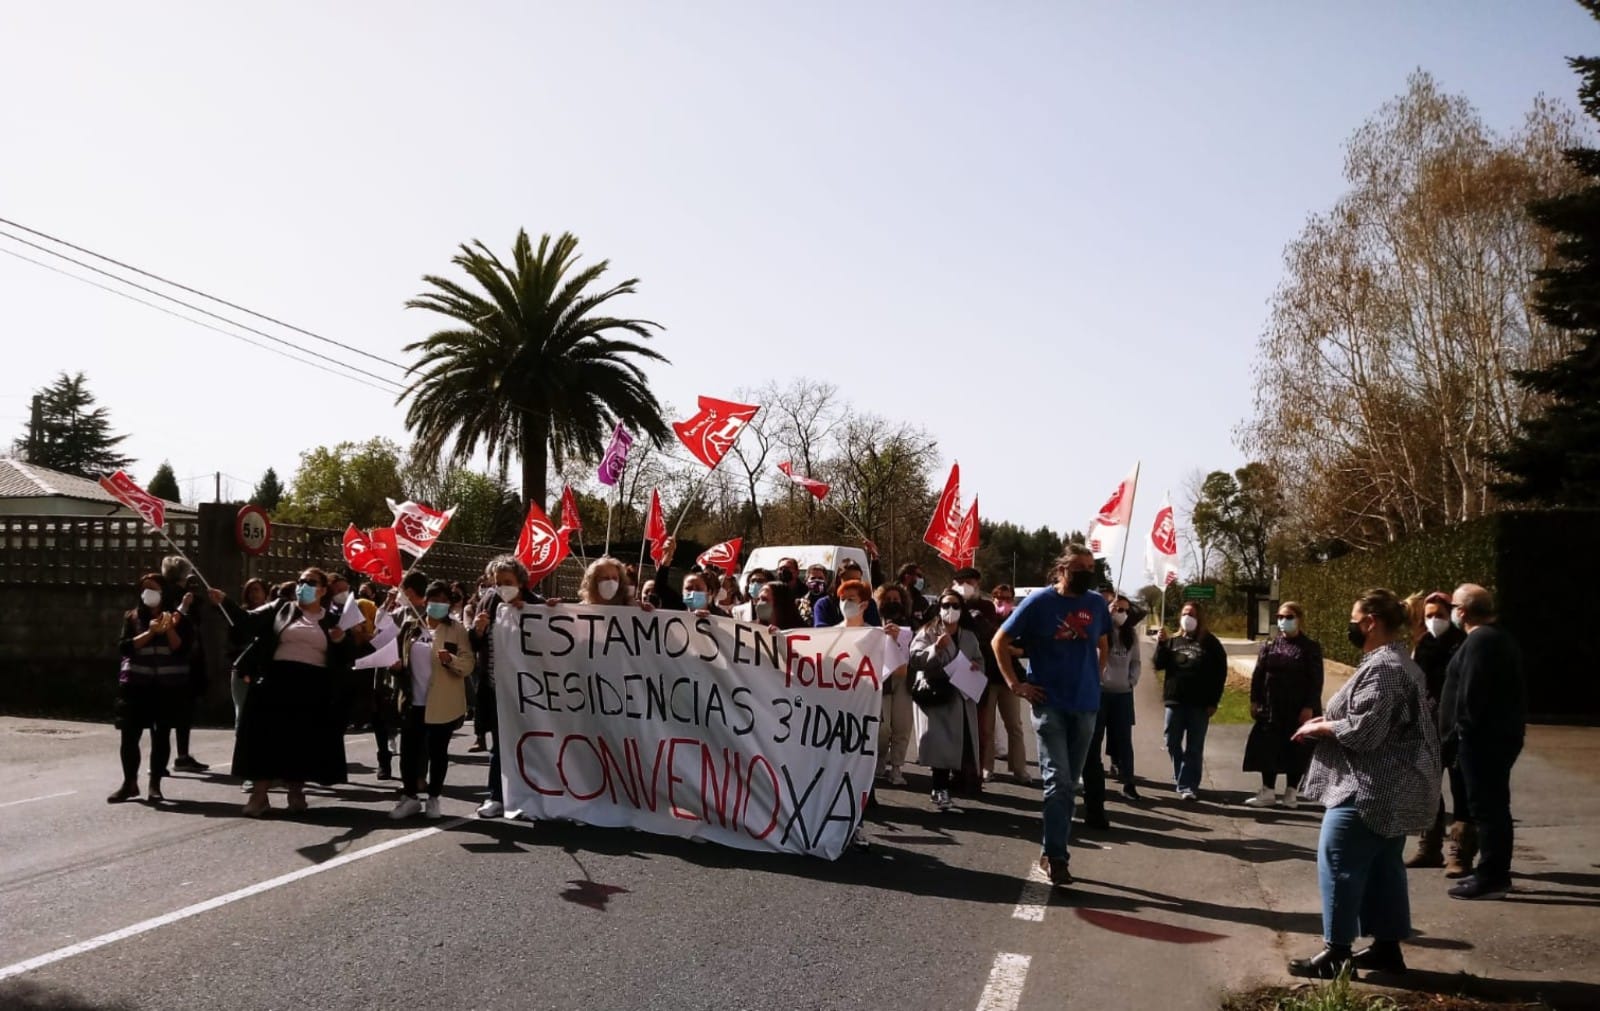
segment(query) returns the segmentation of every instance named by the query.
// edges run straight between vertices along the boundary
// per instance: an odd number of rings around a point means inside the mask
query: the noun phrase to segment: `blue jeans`
[[[1175,785],[1179,789],[1198,790],[1202,773],[1204,748],[1210,718],[1205,707],[1182,704],[1168,704],[1165,709],[1165,738],[1168,752],[1173,761]]]
[[[1103,693],[1101,711],[1104,720],[1106,752],[1117,766],[1124,784],[1134,783],[1134,760],[1132,738],[1132,731],[1135,721],[1134,697],[1132,692]]]
[[[1082,773],[1095,728],[1098,711],[1075,712],[1037,704],[1032,706],[1032,719],[1038,745],[1038,760],[1043,786],[1043,848],[1046,856],[1064,860],[1069,858],[1068,848],[1072,819],[1076,802],[1075,785]]]
[[[1321,828],[1318,851],[1318,875],[1323,907],[1323,937],[1328,945],[1351,946],[1358,936],[1368,936],[1380,941],[1402,941],[1411,935],[1407,874],[1403,859],[1404,836],[1384,837],[1367,828],[1351,802],[1326,810]]]

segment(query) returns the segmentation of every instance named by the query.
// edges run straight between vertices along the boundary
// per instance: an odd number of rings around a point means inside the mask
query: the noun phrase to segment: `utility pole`
[[[37,393],[32,397],[31,419],[28,442],[27,454],[30,462],[36,461],[40,455],[39,448],[42,435],[42,395]]]
[[[220,471],[215,473],[215,485],[214,502],[221,503],[220,484],[221,475]]]

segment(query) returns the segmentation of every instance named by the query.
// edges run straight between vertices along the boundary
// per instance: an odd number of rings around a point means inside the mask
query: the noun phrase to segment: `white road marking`
[[[1036,864],[1031,867],[1026,879],[1017,905],[1012,914],[1013,918],[1030,922],[1043,922],[1049,901],[1051,888],[1048,878]]]
[[[977,1011],[1015,1011],[1019,1004],[1031,958],[1027,955],[1002,952],[996,955],[988,980],[977,1006]]]
[[[10,801],[0,803],[1,808],[37,801],[51,799],[73,795],[78,792],[74,790],[67,791]]]
[[[469,818],[455,818],[441,825],[420,830],[310,866],[104,934],[19,962],[0,968],[1,981],[171,924],[354,862],[436,835],[465,823]]]

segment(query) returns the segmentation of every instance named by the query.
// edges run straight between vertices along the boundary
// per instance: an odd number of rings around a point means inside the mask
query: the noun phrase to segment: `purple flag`
[[[620,478],[625,467],[628,454],[634,440],[619,421],[616,427],[610,444],[598,468],[598,478],[601,483],[610,486],[615,486]]]

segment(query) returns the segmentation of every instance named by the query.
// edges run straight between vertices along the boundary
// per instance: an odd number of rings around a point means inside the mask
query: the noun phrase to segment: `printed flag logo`
[[[110,476],[99,478],[98,484],[120,503],[136,512],[149,524],[158,529],[164,528],[165,504],[161,498],[149,494],[120,469]]]
[[[673,429],[686,447],[706,466],[715,468],[733,445],[744,428],[760,410],[759,405],[747,405],[700,395],[698,413],[686,421],[673,423]]]
[[[424,555],[442,533],[455,512],[454,508],[441,512],[411,501],[396,504],[392,499],[386,499],[394,518],[393,528],[399,548],[417,557]]]

